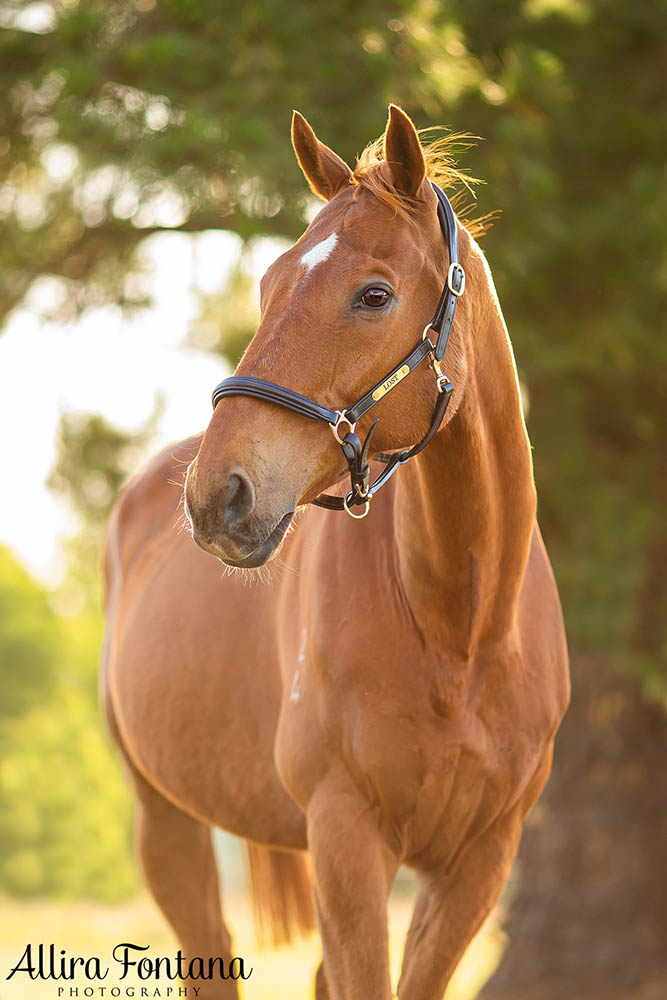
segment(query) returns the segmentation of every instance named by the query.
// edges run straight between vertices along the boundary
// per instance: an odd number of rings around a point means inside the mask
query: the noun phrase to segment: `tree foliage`
[[[58,451],[50,479],[51,487],[66,498],[78,520],[79,532],[65,543],[69,572],[66,580],[52,592],[30,577],[8,550],[0,547],[0,815],[0,889],[21,896],[47,895],[112,901],[126,897],[136,886],[131,855],[131,799],[105,735],[98,702],[98,667],[103,630],[99,573],[101,538],[117,492],[152,434],[160,406],[137,434],[114,427],[97,414],[63,414],[60,427]]]
[[[53,687],[57,672],[62,643],[56,614],[49,605],[46,594],[4,547],[0,548],[0,721],[21,714],[40,697],[48,697],[48,693]]]
[[[665,233],[664,135],[667,128],[667,90],[664,74],[654,72],[667,51],[667,4],[629,5],[617,0],[511,3],[486,4],[479,1],[457,5],[463,35],[487,72],[482,102],[469,95],[459,108],[467,125],[488,139],[475,155],[473,164],[492,182],[494,201],[504,214],[485,241],[531,403],[528,422],[534,445],[541,520],[556,566],[570,635],[614,657],[626,670],[639,675],[650,692],[664,694],[667,641],[667,524],[664,514],[667,492],[664,444],[667,421],[667,343],[661,334],[667,302],[667,259]]]
[[[248,237],[259,232],[295,236],[301,232],[305,189],[285,138],[292,106],[307,108],[345,155],[352,157],[377,130],[396,76],[414,77],[418,73],[419,47],[403,40],[387,24],[415,5],[368,0],[361,3],[283,4],[268,0],[240,4],[202,0],[196,4],[170,0],[158,3],[86,1],[55,7],[45,33],[23,31],[10,3],[1,4],[7,28],[0,37],[0,84],[9,97],[0,110],[0,135],[5,137],[2,163],[8,267],[1,291],[5,311],[18,302],[37,274],[59,275],[68,285],[68,299],[82,306],[108,297],[125,304],[133,303],[133,286],[123,280],[136,245],[150,233],[166,227],[191,232],[222,227]]]
[[[86,0],[56,6],[42,33],[23,30],[16,5],[1,3],[0,82],[8,99],[0,107],[0,211],[5,213],[0,288],[5,312],[18,303],[37,275],[57,276],[64,283],[62,301],[72,310],[108,299],[125,305],[140,302],[142,286],[132,278],[133,252],[147,234],[166,227],[192,232],[223,227],[246,239],[255,234],[299,235],[308,203],[286,134],[292,106],[305,111],[325,141],[349,160],[381,129],[388,99],[399,100],[420,125],[442,123],[486,137],[466,164],[490,183],[480,194],[480,211],[502,210],[485,242],[530,400],[529,429],[534,440],[541,518],[555,560],[571,635],[615,655],[659,691],[667,636],[667,497],[662,435],[667,415],[667,345],[661,335],[666,301],[664,135],[667,127],[664,62],[667,3],[629,5],[624,0],[417,0],[277,4],[275,0],[251,0],[245,4]],[[239,279],[221,303],[206,301],[203,322],[211,342],[235,355],[251,330],[248,308],[240,308]],[[211,323],[218,323],[223,337],[210,337]]]
[[[99,617],[86,613],[63,617],[54,607],[58,598],[30,577],[6,548],[0,548],[0,815],[0,890],[23,896],[52,895],[110,900],[124,897],[135,885],[130,855],[130,802],[111,752],[102,735],[93,678],[100,642]]]
[[[199,315],[189,331],[188,339],[192,346],[222,354],[234,369],[258,326],[260,314],[253,277],[244,267],[242,257],[231,271],[224,287],[215,293],[201,295],[201,307]]]
[[[81,524],[98,535],[104,528],[120,488],[131,469],[135,467],[143,450],[153,434],[164,403],[159,402],[153,414],[139,431],[125,431],[111,424],[98,414],[80,413],[64,413],[60,420],[57,455],[49,479],[50,488],[65,497],[78,517]]]
[[[303,110],[322,138],[349,162],[381,130],[389,99],[401,103],[419,126],[441,124],[485,137],[463,164],[488,184],[478,190],[479,212],[501,211],[484,242],[511,333],[529,406],[542,525],[555,567],[574,651],[575,707],[558,748],[554,779],[526,841],[522,883],[515,910],[516,946],[495,982],[499,997],[525,979],[530,997],[539,973],[545,998],[582,989],[588,995],[620,975],[612,950],[623,933],[622,913],[642,912],[629,947],[620,948],[627,982],[640,982],[646,962],[662,975],[658,949],[665,923],[659,903],[642,904],[659,864],[659,805],[644,789],[662,749],[664,716],[641,703],[633,678],[664,701],[667,642],[667,465],[664,460],[667,396],[665,182],[667,0],[632,5],[623,0],[431,0],[295,2],[207,0],[66,0],[34,31],[22,4],[0,0],[0,225],[0,319],[21,303],[36,278],[58,281],[60,318],[109,300],[129,309],[145,303],[135,250],[154,231],[227,229],[246,241],[257,235],[297,238],[309,214],[309,197],[287,140],[291,108]],[[70,549],[72,578],[90,597],[80,617],[57,621],[44,594],[13,565],[0,560],[0,652],[4,702],[0,701],[0,879],[15,891],[92,892],[104,896],[131,884],[127,855],[128,802],[100,739],[92,689],[99,625],[93,579],[101,528],[113,496],[133,457],[130,439],[93,415],[65,417],[52,482],[78,513],[83,533]],[[257,320],[242,260],[219,295],[206,295],[189,340],[237,360]],[[548,976],[541,955],[553,940],[571,947],[571,928],[587,935],[563,972],[556,947]],[[615,911],[610,914],[605,865],[617,865]],[[585,928],[571,919],[572,899],[586,900]],[[623,680],[610,676],[608,663],[622,667]],[[103,823],[101,814],[121,816],[121,824]]]

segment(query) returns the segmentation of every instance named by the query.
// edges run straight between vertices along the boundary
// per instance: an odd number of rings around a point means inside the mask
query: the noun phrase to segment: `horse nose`
[[[232,530],[247,520],[255,506],[255,492],[251,480],[242,468],[236,468],[229,476],[222,502],[222,519],[224,528],[228,531]]]

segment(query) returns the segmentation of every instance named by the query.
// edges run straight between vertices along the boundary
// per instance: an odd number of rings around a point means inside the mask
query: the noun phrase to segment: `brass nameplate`
[[[409,366],[406,364],[393,374],[372,393],[372,397],[374,401],[378,401],[388,392],[398,384],[405,376],[409,374],[410,370]]]

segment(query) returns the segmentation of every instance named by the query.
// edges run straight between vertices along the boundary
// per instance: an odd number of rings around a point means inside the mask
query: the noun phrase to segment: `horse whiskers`
[[[192,536],[193,534],[192,524],[185,511],[185,492],[182,484],[178,484],[172,483],[172,485],[181,485],[182,493],[179,503],[179,508],[181,508],[176,519],[173,524],[173,528],[180,534],[185,530]]]
[[[295,567],[286,562],[282,557],[278,556],[274,561],[275,567],[276,574],[300,576],[300,571]]]
[[[184,513],[181,513],[174,523],[173,527],[180,535],[184,530],[192,536],[193,534],[192,525]]]
[[[234,566],[223,564],[222,578],[234,576],[238,576],[243,586],[252,587],[258,584],[269,585],[289,574],[300,576],[298,569],[290,565],[278,554],[262,566],[250,568]]]
[[[188,467],[192,464],[193,459],[189,458],[190,459],[183,459],[178,457],[172,453],[170,453],[170,457],[176,465],[182,465]],[[187,467],[186,470],[187,473]]]
[[[255,568],[251,568],[232,566],[223,563],[223,570],[221,576],[221,580],[225,577],[237,576],[244,587],[255,587],[258,583],[267,584],[271,581],[271,572],[268,564]]]

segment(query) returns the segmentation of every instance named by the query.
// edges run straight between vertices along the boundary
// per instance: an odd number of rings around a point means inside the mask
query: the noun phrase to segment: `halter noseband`
[[[387,376],[354,404],[342,410],[333,410],[289,389],[258,377],[246,376],[231,376],[219,383],[212,395],[213,409],[224,396],[242,395],[273,403],[309,418],[327,422],[347,461],[352,488],[344,498],[321,493],[312,503],[333,510],[344,510],[355,519],[366,517],[371,499],[399,467],[419,453],[431,441],[442,422],[454,387],[440,369],[448,344],[458,300],[465,288],[465,273],[459,261],[456,219],[448,198],[437,185],[432,184],[438,199],[438,219],[448,246],[450,263],[446,283],[441,294],[433,319],[427,324],[417,345]],[[375,455],[375,459],[386,466],[371,485],[368,458],[370,442],[378,421],[374,421],[363,443],[355,432],[356,422],[419,365],[426,357],[430,357],[439,394],[428,431],[421,441],[411,448],[388,454]],[[355,514],[351,507],[364,505],[364,512]],[[430,334],[436,335],[434,344]]]

